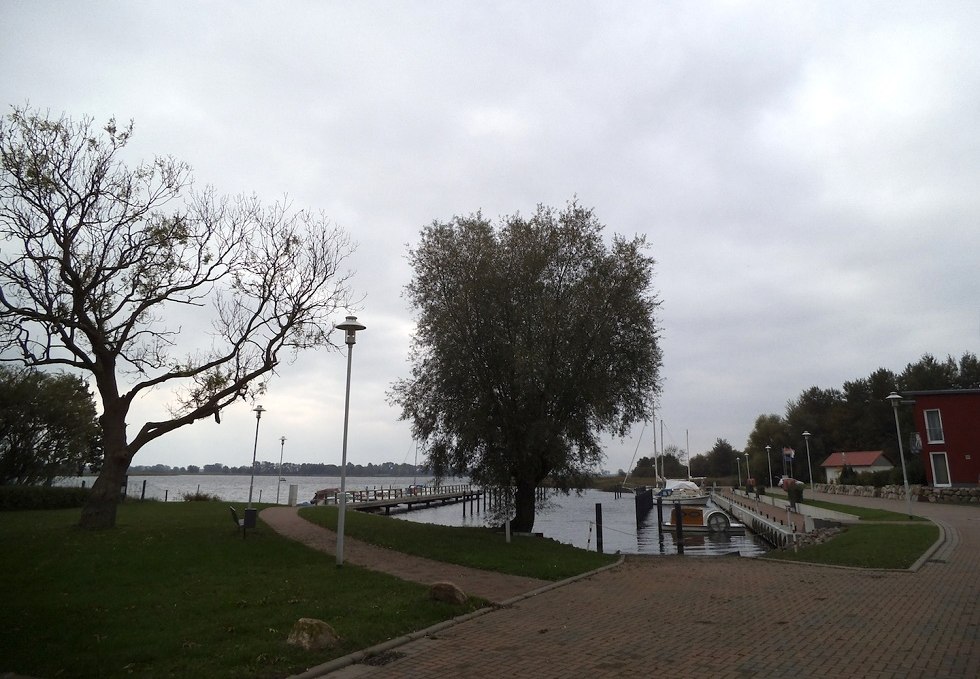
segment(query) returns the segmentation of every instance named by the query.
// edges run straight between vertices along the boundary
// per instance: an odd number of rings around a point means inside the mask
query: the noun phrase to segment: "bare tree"
[[[186,424],[214,415],[237,399],[252,397],[281,361],[304,349],[330,346],[331,318],[350,303],[349,273],[343,265],[353,249],[346,233],[320,216],[279,205],[264,207],[255,197],[219,198],[210,190],[193,192],[189,166],[165,156],[129,169],[120,158],[132,134],[132,123],[122,128],[113,119],[101,130],[93,129],[93,119],[74,120],[17,107],[0,124],[0,235],[5,240],[0,263],[0,360],[32,366],[61,366],[90,374],[101,399],[105,460],[80,521],[83,528],[113,527],[121,484],[134,455],[147,443]],[[146,422],[130,437],[125,420],[135,399],[149,390],[167,386],[175,392],[168,420]],[[176,357],[180,318],[210,307],[212,333],[193,355]]]

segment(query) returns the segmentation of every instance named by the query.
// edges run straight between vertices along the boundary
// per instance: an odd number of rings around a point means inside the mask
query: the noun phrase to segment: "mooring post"
[[[663,517],[663,502],[662,497],[658,497],[656,501],[657,509],[657,514],[658,534],[662,542],[663,537],[662,533]]]
[[[683,536],[683,515],[680,502],[675,500],[674,506],[676,525],[676,532],[677,550],[679,555],[684,555]]]
[[[145,499],[146,487],[147,481],[145,478],[142,484],[141,497],[140,496],[141,501]]]
[[[597,502],[595,506],[597,531],[596,536],[597,552],[601,554],[603,550],[602,515],[602,504]]]

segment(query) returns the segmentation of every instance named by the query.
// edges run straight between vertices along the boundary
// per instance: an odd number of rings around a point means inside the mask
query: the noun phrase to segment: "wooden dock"
[[[402,508],[406,511],[438,505],[444,505],[463,502],[465,515],[465,503],[469,503],[472,508],[475,504],[475,511],[479,511],[481,500],[486,510],[487,495],[483,489],[469,485],[433,486],[412,486],[405,488],[382,488],[359,490],[348,490],[347,507],[358,511],[378,512],[383,510],[385,514],[389,514],[393,508]],[[333,497],[327,499],[328,504],[335,504],[339,496],[339,490]]]

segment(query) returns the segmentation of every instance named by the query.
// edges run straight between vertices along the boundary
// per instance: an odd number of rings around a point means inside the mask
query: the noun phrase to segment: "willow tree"
[[[87,528],[114,526],[121,483],[134,455],[150,441],[203,418],[215,417],[236,399],[249,399],[282,360],[303,349],[330,345],[331,318],[349,302],[349,273],[342,267],[351,250],[347,235],[321,216],[279,205],[264,207],[256,198],[220,199],[211,190],[192,191],[189,166],[167,156],[130,168],[121,159],[132,132],[132,124],[120,128],[113,119],[100,131],[90,119],[55,118],[17,106],[0,124],[0,235],[7,243],[0,257],[0,360],[35,366],[56,366],[90,375],[100,398],[104,461],[80,521]],[[135,400],[150,390],[167,389],[171,398],[168,415],[127,432],[127,418]],[[203,320],[211,329],[196,335],[190,331]],[[178,354],[191,341],[194,350]]]
[[[515,530],[530,531],[535,519],[535,488],[548,477],[563,490],[581,486],[603,459],[602,434],[624,435],[632,424],[649,416],[658,389],[661,358],[655,314],[660,302],[651,288],[654,264],[643,238],[603,240],[603,228],[591,210],[572,202],[562,211],[540,206],[529,220],[515,214],[494,225],[479,213],[424,227],[419,244],[408,254],[415,273],[405,292],[418,321],[411,351],[412,376],[395,384],[390,397],[401,407],[436,474],[468,474],[477,483],[515,487]]]

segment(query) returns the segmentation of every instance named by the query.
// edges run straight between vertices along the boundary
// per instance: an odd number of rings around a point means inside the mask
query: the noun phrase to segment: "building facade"
[[[917,434],[912,443],[912,451],[920,454],[924,465],[928,484],[936,487],[973,486],[980,485],[980,389],[947,390],[906,392],[902,395],[914,400],[914,419]]]
[[[839,482],[840,475],[845,466],[850,467],[856,473],[884,471],[889,470],[895,467],[885,457],[882,451],[843,451],[841,452],[833,452],[821,465],[825,472],[827,479],[827,483],[834,484]]]

